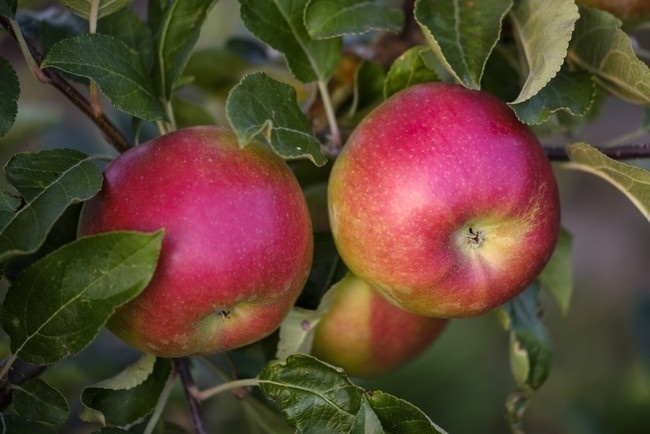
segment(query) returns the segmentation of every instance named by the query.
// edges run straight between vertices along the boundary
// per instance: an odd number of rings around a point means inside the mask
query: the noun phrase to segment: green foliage
[[[431,48],[445,67],[460,83],[471,89],[479,89],[484,68],[488,58],[499,38],[501,30],[501,22],[513,3],[512,0],[499,0],[487,2],[474,1],[470,2],[460,2],[449,0],[438,1],[430,0],[415,0],[415,16]]]
[[[226,105],[226,110],[229,122],[235,131],[241,146],[244,146],[260,134],[278,154],[285,158],[297,158],[305,156],[321,167],[327,161],[320,149],[320,143],[312,134],[310,122],[301,111],[296,101],[296,92],[291,86],[273,79],[264,73],[258,72],[245,76],[237,86],[233,88],[228,97]]]
[[[97,13],[97,17],[99,18],[113,14],[130,5],[133,0],[98,0]],[[73,12],[77,15],[87,19],[90,17],[92,0],[63,0],[63,3]]]
[[[579,17],[577,8],[573,0],[524,0],[516,2],[510,13],[511,22],[522,54],[522,61],[526,64],[527,76],[520,94],[513,103],[520,103],[528,100],[537,94],[559,71],[566,57],[567,49],[575,24]]]
[[[158,93],[164,101],[170,101],[172,88],[180,76],[200,33],[201,26],[205,20],[207,14],[217,0],[174,0],[166,9],[155,31],[156,47],[156,60],[153,70],[153,77]]]
[[[310,36],[303,20],[304,12],[308,0],[240,0],[241,8],[241,17],[248,30],[260,39],[285,55],[289,68],[297,79],[305,83],[320,80],[327,80],[333,73],[340,61],[342,46],[342,38],[332,38],[324,40],[316,40]]]
[[[0,0],[0,16],[3,16],[9,18],[14,18],[16,10],[17,4],[17,0]]]
[[[153,411],[172,373],[172,367],[170,359],[162,359],[149,355],[146,355],[117,375],[87,388],[82,392],[81,399],[83,407],[80,417],[83,421],[99,423],[103,426],[128,426],[140,421]]]
[[[572,247],[572,237],[564,228],[560,233],[558,243],[552,256],[545,268],[539,276],[540,283],[545,290],[548,291],[560,308],[561,312],[566,315],[569,310],[570,302],[573,291],[573,274],[571,257]]]
[[[341,371],[310,356],[299,354],[290,355],[285,361],[270,362],[259,375],[260,387],[267,397],[278,403],[288,422],[302,432],[383,432],[416,433],[445,433],[419,410],[408,403],[383,392],[367,392],[351,383]]]
[[[604,179],[624,193],[646,218],[650,221],[650,172],[645,169],[611,159],[589,145],[584,143],[569,144],[566,151],[571,161],[566,167],[591,173]]]
[[[427,47],[419,46],[415,46],[404,52],[393,64],[388,72],[384,82],[383,93],[386,99],[395,93],[408,87],[416,84],[438,80],[438,76],[435,71],[429,68],[424,60],[423,56],[431,52]]]
[[[33,379],[23,384],[16,387],[17,392],[14,398],[14,408],[19,415],[24,418],[31,421],[44,423],[56,426],[61,425],[66,421],[70,412],[69,404],[63,395],[58,391],[40,379]]]
[[[11,128],[14,122],[17,112],[17,103],[20,93],[20,86],[17,75],[9,62],[4,58],[0,56],[0,82],[2,85],[0,88],[0,136],[4,136]]]
[[[165,113],[153,89],[149,75],[139,54],[122,42],[108,35],[102,34],[87,34],[68,39],[64,39],[53,46],[43,62],[42,67],[56,68],[71,74],[88,78],[94,80],[111,103],[120,110],[138,117],[149,120],[159,120],[165,118]]]
[[[0,195],[0,255],[0,261],[6,261],[17,256],[35,252],[45,240],[50,229],[69,205],[89,199],[98,192],[102,184],[102,176],[99,169],[88,156],[77,151],[58,149],[33,153],[16,154],[5,166],[5,172],[8,180],[22,196],[21,199],[13,198],[6,193]]]
[[[71,354],[75,354],[87,346],[95,337],[116,309],[138,295],[148,283],[154,272],[162,240],[162,232],[150,235],[127,232],[116,232],[77,240],[44,257],[22,272],[9,289],[2,309],[2,326],[11,339],[11,347],[13,355],[35,365],[53,363]]]
[[[646,64],[637,58],[628,35],[620,29],[620,21],[608,13],[584,7],[580,7],[580,15],[570,45],[567,59],[593,75],[597,83],[613,95],[633,103],[650,105],[650,70]]]
[[[362,34],[372,30],[384,30],[392,32],[399,32],[404,24],[403,12],[398,8],[387,5],[380,1],[374,0],[309,0],[305,10],[305,23],[311,38],[320,39],[342,36],[348,34]]]

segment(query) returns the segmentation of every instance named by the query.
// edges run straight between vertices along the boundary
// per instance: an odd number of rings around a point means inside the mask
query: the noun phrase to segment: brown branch
[[[108,142],[119,152],[123,152],[132,147],[121,131],[102,113],[95,113],[89,101],[60,74],[55,70],[47,68],[40,71],[46,79],[47,83],[55,87],[69,100],[85,114],[101,131]],[[12,28],[11,23],[6,17],[0,16],[0,25],[6,30],[13,40],[17,42],[17,38]],[[42,64],[43,56],[39,50],[31,43],[27,41],[32,56],[39,66]]]
[[[196,434],[207,434],[201,418],[199,409],[200,403],[198,396],[199,392],[195,384],[190,371],[189,362],[188,358],[173,359],[175,368],[181,380],[191,416],[194,429]]]
[[[650,158],[650,143],[646,143],[642,144],[632,144],[607,147],[593,147],[612,159],[619,160],[624,160],[644,158]],[[550,161],[568,161],[569,159],[564,146],[543,146],[544,150]]]

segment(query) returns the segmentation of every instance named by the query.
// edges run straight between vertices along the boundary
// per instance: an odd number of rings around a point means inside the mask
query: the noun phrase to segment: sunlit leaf
[[[572,33],[579,16],[574,0],[521,0],[516,2],[510,12],[510,17],[520,50],[527,66],[527,77],[519,95],[512,103],[520,103],[529,99],[538,93],[559,71],[564,62]]]
[[[13,354],[30,363],[38,365],[53,363],[69,355],[78,353],[92,341],[116,309],[138,295],[149,282],[155,269],[163,235],[159,232],[150,235],[131,232],[114,232],[96,236],[83,238],[66,245],[41,259],[22,272],[9,289],[2,309],[2,326],[11,339],[11,349]]]
[[[139,54],[117,39],[105,34],[86,34],[63,40],[53,46],[42,64],[43,68],[56,68],[71,74],[88,78],[95,81],[109,101],[118,109],[132,115],[148,120],[159,120],[164,118],[165,114],[161,104],[153,90],[150,76]]]
[[[168,102],[171,98],[172,88],[180,76],[198,39],[202,25],[208,13],[217,0],[174,0],[166,9],[161,19],[156,36],[156,61],[153,71],[153,79],[156,84],[159,95]]]
[[[341,38],[332,38],[324,40],[315,40],[310,36],[304,23],[304,11],[308,0],[240,0],[241,7],[240,11],[242,20],[249,31],[275,49],[283,53],[291,71],[297,79],[305,83],[321,80],[327,80],[336,69],[341,59],[342,43]]]
[[[158,358],[152,355],[145,355],[140,359],[117,375],[94,385],[84,389],[81,396],[83,408],[79,418],[87,422],[97,422],[104,426],[124,426],[133,424],[141,420],[153,411],[172,372],[171,360]]]
[[[573,293],[573,270],[571,257],[572,249],[572,236],[565,230],[561,230],[558,243],[552,256],[545,268],[539,276],[540,282],[543,288],[549,292],[564,314],[568,313],[571,297]]]
[[[572,63],[594,75],[596,82],[609,92],[618,97],[633,103],[642,104],[650,104],[650,70],[646,64],[637,58],[628,35],[620,28],[621,22],[611,14],[598,10],[580,6],[580,18],[577,22],[573,37],[568,52],[568,57]]]
[[[14,395],[14,408],[19,415],[29,420],[46,423],[53,425],[60,425],[64,423],[68,417],[70,410],[67,400],[62,394],[44,381],[37,378],[28,381],[18,386],[14,386],[16,391]]]
[[[297,104],[295,89],[289,85],[275,80],[264,73],[259,72],[246,75],[238,85],[231,90],[226,103],[226,113],[229,121],[237,136],[240,145],[244,146],[260,134],[278,154],[284,158],[294,158],[307,157],[316,164],[320,166],[326,163],[326,158],[322,153],[319,142],[313,135],[310,123]]]
[[[102,184],[102,175],[100,169],[92,162],[91,158],[80,152],[66,149],[56,149],[32,153],[16,154],[6,165],[5,170],[8,180],[24,198],[24,205],[14,213],[10,210],[15,204],[15,200],[9,203],[6,194],[3,199],[2,216],[0,220],[0,262],[21,255],[35,252],[45,240],[50,229],[68,206],[90,198],[98,192]]]
[[[98,11],[98,18],[110,15],[131,4],[134,0],[99,0]],[[90,17],[92,0],[62,0],[65,5],[74,13],[84,18],[88,19]]]
[[[402,10],[396,7],[392,7],[381,0],[309,0],[305,12],[305,21],[309,34],[314,38],[319,39],[340,36],[347,34],[362,34],[372,30],[383,30],[393,32],[399,32],[404,24],[404,18]]]
[[[565,111],[575,116],[584,116],[590,108],[595,97],[595,87],[590,75],[583,71],[570,71],[566,69],[562,69],[544,88],[532,97],[520,103],[509,103],[521,121],[528,124],[539,124],[548,120],[552,114],[560,110]]]
[[[561,167],[589,172],[606,180],[624,193],[646,218],[650,221],[650,171],[642,168],[611,159],[586,143],[576,143],[567,146],[566,151],[571,162],[565,164]]]
[[[18,109],[17,103],[20,93],[20,87],[17,75],[10,63],[5,58],[0,56],[0,83],[3,83],[0,87],[0,136],[4,136],[10,130],[14,123]]]
[[[429,51],[429,47],[420,46],[416,46],[410,48],[399,56],[392,65],[386,76],[383,92],[386,99],[395,93],[408,87],[416,84],[438,80],[438,75],[431,69],[427,67],[422,56],[423,53]]]
[[[474,1],[438,0],[415,0],[415,17],[421,28],[431,48],[445,67],[461,84],[471,89],[479,89],[482,75],[487,60],[494,47],[499,39],[502,20],[513,4],[513,0]]]

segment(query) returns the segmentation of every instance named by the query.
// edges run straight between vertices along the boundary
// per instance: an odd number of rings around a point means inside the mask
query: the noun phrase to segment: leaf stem
[[[320,79],[322,80],[318,80],[318,86],[321,97],[330,129],[331,136],[330,137],[332,150],[333,155],[337,155],[342,145],[340,132],[329,91],[327,87],[327,81]]]
[[[1,370],[0,371],[0,379],[2,379],[8,376],[9,371],[13,364],[17,359],[17,356],[13,353],[4,364]]]
[[[42,54],[27,40],[23,36],[17,23],[14,30],[12,21],[0,15],[0,26],[4,28],[20,47],[22,40],[23,41],[29,55],[25,57],[28,64],[32,62],[37,65],[37,69],[33,71],[37,79],[41,82],[50,84],[60,91],[63,95],[84,113],[99,129],[103,134],[106,140],[119,152],[123,152],[131,148],[132,146],[120,130],[103,113],[98,115],[94,113],[92,106],[86,98],[62,76],[54,70],[50,69],[41,70],[40,68],[43,58]]]
[[[34,58],[27,42],[22,33],[16,20],[10,19],[9,23],[11,30],[10,35],[11,33],[17,43],[24,58],[29,68],[36,80],[42,83],[47,83],[50,81],[46,75],[41,71],[39,63]]]
[[[200,414],[199,407],[200,403],[199,392],[192,377],[189,365],[189,359],[185,357],[183,358],[174,359],[174,365],[180,377],[188,404],[194,428],[196,434],[207,434]]]
[[[96,116],[100,116],[103,111],[100,100],[99,95],[99,88],[96,81],[90,79],[89,87],[90,101],[93,112]],[[89,22],[89,34],[95,34],[97,30],[97,24],[100,0],[92,0],[90,5]]]
[[[216,395],[225,391],[241,388],[257,386],[263,382],[259,378],[249,378],[245,379],[236,380],[225,383],[219,385],[205,390],[198,393],[198,399],[202,401],[206,400]]]

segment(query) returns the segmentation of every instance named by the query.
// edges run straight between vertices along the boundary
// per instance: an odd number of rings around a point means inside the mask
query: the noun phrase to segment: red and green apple
[[[312,260],[313,240],[308,210],[301,190],[292,172],[282,159],[261,142],[253,142],[241,150],[233,132],[219,127],[192,127],[167,134],[125,152],[106,167],[103,188],[97,196],[84,204],[79,229],[81,236],[119,230],[152,231],[164,228],[165,234],[157,268],[151,282],[137,298],[119,309],[107,325],[116,335],[143,351],[166,357],[175,357],[213,353],[240,347],[258,340],[274,331],[293,305],[306,280]]]
[[[374,110],[357,126],[336,160],[330,177],[328,197],[330,222],[337,249],[350,270],[400,307],[418,314],[436,317],[468,317],[484,313],[517,295],[541,272],[554,250],[560,230],[560,208],[557,185],[551,166],[538,140],[528,127],[521,123],[510,108],[496,96],[447,83],[427,83],[408,88],[394,95]]]

